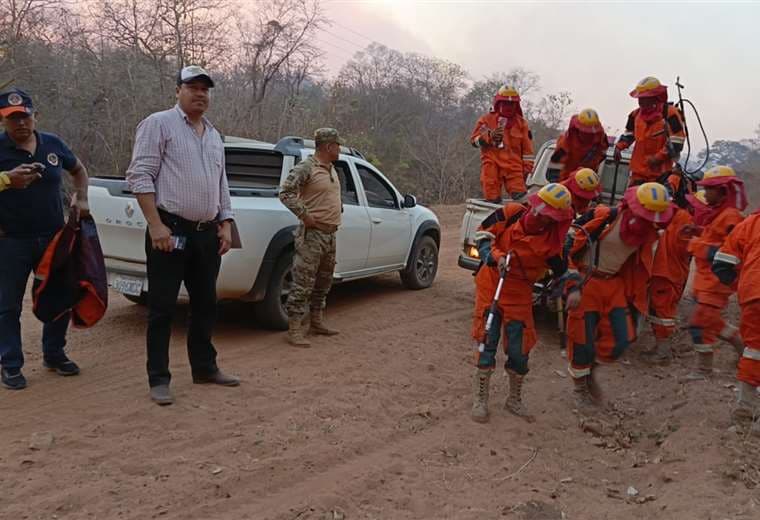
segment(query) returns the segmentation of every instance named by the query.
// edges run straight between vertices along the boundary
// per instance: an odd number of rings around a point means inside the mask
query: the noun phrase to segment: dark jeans
[[[161,212],[162,221],[172,230],[172,234],[186,237],[185,250],[167,253],[152,249],[150,238],[146,232],[146,256],[147,260],[149,313],[147,333],[147,369],[150,387],[170,383],[171,375],[169,369],[169,349],[172,320],[181,283],[184,283],[190,298],[190,312],[188,328],[187,347],[190,365],[194,375],[209,375],[217,372],[216,351],[212,344],[211,339],[216,317],[216,282],[221,262],[216,225],[199,232],[184,224],[178,218]]]
[[[24,363],[21,336],[20,318],[25,291],[30,273],[36,268],[53,235],[49,234],[32,238],[22,238],[0,237],[0,362],[3,368],[21,368]],[[44,358],[52,363],[65,359],[64,348],[66,344],[65,338],[71,314],[67,313],[54,322],[44,324],[42,341]]]

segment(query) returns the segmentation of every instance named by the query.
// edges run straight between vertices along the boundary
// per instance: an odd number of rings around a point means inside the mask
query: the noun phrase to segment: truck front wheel
[[[438,247],[434,239],[429,236],[423,236],[415,243],[407,266],[400,274],[402,282],[407,288],[414,290],[424,289],[431,286],[437,274],[438,262]]]

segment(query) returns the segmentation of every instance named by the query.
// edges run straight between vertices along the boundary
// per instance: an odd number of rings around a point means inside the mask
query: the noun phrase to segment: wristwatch
[[[11,184],[11,180],[9,176],[7,171],[1,171],[0,174],[0,192],[1,192],[7,189]]]

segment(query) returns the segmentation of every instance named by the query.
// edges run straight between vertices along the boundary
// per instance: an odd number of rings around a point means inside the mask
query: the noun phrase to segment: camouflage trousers
[[[286,308],[290,321],[303,319],[308,310],[315,311],[324,309],[326,305],[326,299],[331,287],[336,260],[336,238],[335,233],[328,233],[313,228],[308,230],[301,226],[297,232],[295,239],[295,255],[292,272],[293,278],[293,284],[287,300]]]

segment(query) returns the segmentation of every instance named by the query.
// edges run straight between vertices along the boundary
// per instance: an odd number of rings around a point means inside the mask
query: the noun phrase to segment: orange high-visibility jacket
[[[640,313],[646,313],[648,306],[648,283],[652,273],[653,253],[653,246],[657,239],[656,233],[652,233],[650,238],[646,241],[627,259],[616,275],[621,277],[624,282],[627,301],[635,306]],[[614,223],[622,217],[623,211],[618,205],[614,214],[609,206],[599,205],[575,221],[589,233],[593,240],[603,241],[614,227]],[[592,266],[585,265],[586,255],[582,254],[587,246],[587,238],[585,233],[576,231],[572,237],[568,256],[569,268],[579,270],[585,270]],[[569,281],[568,288],[572,287],[575,283]]]
[[[481,164],[494,163],[501,169],[507,172],[526,175],[532,171],[534,163],[534,152],[531,133],[526,120],[520,116],[515,116],[516,120],[511,128],[505,129],[504,138],[504,148],[499,148],[493,145],[489,131],[497,128],[498,124],[499,114],[495,112],[491,112],[482,116],[477,122],[471,136],[471,144],[481,149]]]
[[[738,300],[741,305],[760,299],[760,214],[755,213],[739,223],[728,236],[713,259],[715,263],[723,262],[731,265],[739,271],[738,286]]]
[[[728,207],[719,213],[712,222],[705,227],[701,235],[692,239],[689,244],[689,251],[694,257],[697,269],[693,284],[693,291],[700,294],[700,302],[705,303],[711,303],[709,293],[723,296],[714,302],[718,305],[723,306],[726,295],[732,294],[735,290],[735,285],[730,287],[722,284],[712,271],[713,257],[720,248],[728,235],[743,219],[741,212],[736,208]]]
[[[689,252],[689,238],[682,235],[681,231],[684,227],[693,223],[692,217],[687,210],[677,208],[672,219],[659,239],[653,262],[652,276],[665,278],[677,286],[683,286],[688,279],[691,256]]]
[[[653,122],[646,122],[639,115],[639,109],[634,110],[628,117],[625,133],[621,136],[617,146],[621,149],[627,148],[635,141],[636,145],[631,157],[630,170],[633,179],[648,181],[656,181],[664,175],[671,172],[674,164],[674,159],[681,153],[685,140],[685,131],[681,115],[677,108],[672,105],[666,104],[662,117]],[[654,170],[648,165],[648,160],[653,157],[661,161],[660,165]],[[669,149],[669,144],[672,149],[673,155]]]
[[[555,150],[551,157],[548,169],[547,178],[552,176],[548,173],[559,170],[559,180],[563,181],[567,179],[570,173],[581,167],[587,167],[596,171],[599,166],[606,156],[608,145],[607,137],[605,133],[601,132],[596,141],[587,146],[583,146],[577,139],[572,139],[568,132],[564,132],[557,140]]]

